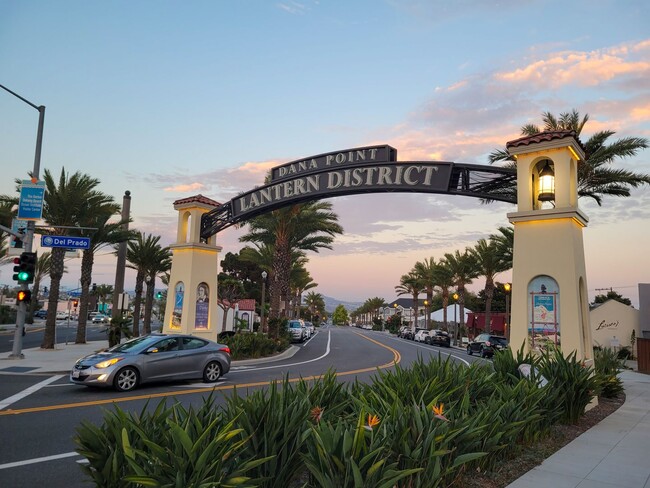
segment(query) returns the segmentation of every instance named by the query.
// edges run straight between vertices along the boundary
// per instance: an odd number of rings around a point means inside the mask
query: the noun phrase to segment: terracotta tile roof
[[[172,205],[178,205],[197,202],[209,205],[216,207],[222,204],[216,201],[199,194],[197,195],[177,200]]]
[[[255,306],[256,304],[255,299],[243,299],[237,300],[233,302],[226,300],[219,299],[219,302],[223,304],[228,308],[234,308],[235,304],[239,304],[239,311],[251,311],[255,310]]]
[[[574,130],[563,130],[561,131],[549,131],[523,137],[506,143],[506,147],[507,149],[515,147],[524,146],[545,141],[549,141],[569,137],[573,137],[582,149],[584,151],[585,149]]]

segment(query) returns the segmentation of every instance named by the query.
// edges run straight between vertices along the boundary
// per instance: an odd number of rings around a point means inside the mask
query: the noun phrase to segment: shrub
[[[599,390],[599,382],[594,373],[593,369],[585,366],[582,362],[577,361],[575,351],[565,358],[558,348],[542,354],[539,364],[539,372],[549,381],[545,388],[547,392],[547,405],[551,407],[555,405],[560,408],[561,415],[560,422],[575,424],[583,414],[586,407]]]
[[[634,359],[633,353],[630,347],[629,346],[625,346],[621,348],[620,348],[617,353],[617,358],[620,360]]]
[[[231,356],[233,360],[264,357],[281,352],[287,349],[289,345],[289,341],[285,336],[281,336],[276,339],[272,339],[264,334],[258,333],[239,333],[229,337],[223,337],[222,342],[230,347],[231,351]]]
[[[247,472],[272,459],[243,456],[247,440],[238,429],[234,428],[235,419],[226,420],[214,406],[211,395],[197,411],[192,407],[186,409],[178,403],[168,408],[163,400],[153,412],[147,412],[147,404],[139,414],[128,414],[116,407],[114,411],[105,413],[103,426],[97,427],[84,419],[78,429],[76,438],[77,452],[87,458],[90,463],[82,468],[97,485],[105,488],[131,486],[256,486],[257,480],[247,476]]]
[[[594,361],[595,371],[601,390],[601,395],[607,398],[613,398],[617,396],[624,390],[622,382],[618,375],[622,368],[621,361],[616,352],[609,348],[604,348],[598,351],[594,351]]]

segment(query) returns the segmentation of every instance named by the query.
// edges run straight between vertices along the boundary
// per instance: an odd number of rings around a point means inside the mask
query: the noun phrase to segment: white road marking
[[[28,388],[12,396],[0,401],[0,411],[6,408],[12,404],[20,400],[44,387],[66,376],[67,375],[55,375]]]
[[[66,458],[71,457],[79,456],[78,452],[69,452],[67,453],[37,458],[14,462],[2,464],[0,464],[0,470],[5,469],[13,468],[33,464]]]
[[[313,359],[300,362],[292,363],[288,364],[271,366],[256,368],[251,368],[251,371],[258,371],[270,369],[283,368],[287,368],[293,366],[295,366],[317,361],[322,359],[329,355],[330,351],[331,337],[331,331],[328,331],[328,340],[326,350],[324,354],[319,357]],[[237,373],[240,371],[234,371],[231,370],[228,374]]]
[[[470,363],[460,357],[453,354],[444,352],[438,349],[433,349],[433,346],[425,346],[420,343],[413,341],[398,338],[391,336],[384,336],[382,337],[387,337],[392,340],[402,343],[413,345],[413,346],[433,352],[437,351],[439,354],[443,354],[454,358],[464,363],[468,366],[470,366]]]

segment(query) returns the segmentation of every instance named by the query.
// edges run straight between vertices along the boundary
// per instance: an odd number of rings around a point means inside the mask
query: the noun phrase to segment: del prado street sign
[[[67,236],[57,236],[45,235],[41,237],[41,246],[46,247],[51,247],[71,249],[90,249],[90,238]]]

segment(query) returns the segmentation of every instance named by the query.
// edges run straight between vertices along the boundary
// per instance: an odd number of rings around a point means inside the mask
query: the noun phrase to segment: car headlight
[[[95,364],[94,367],[97,368],[101,369],[106,368],[115,364],[125,358],[117,357],[119,358],[114,358],[103,361]]]

